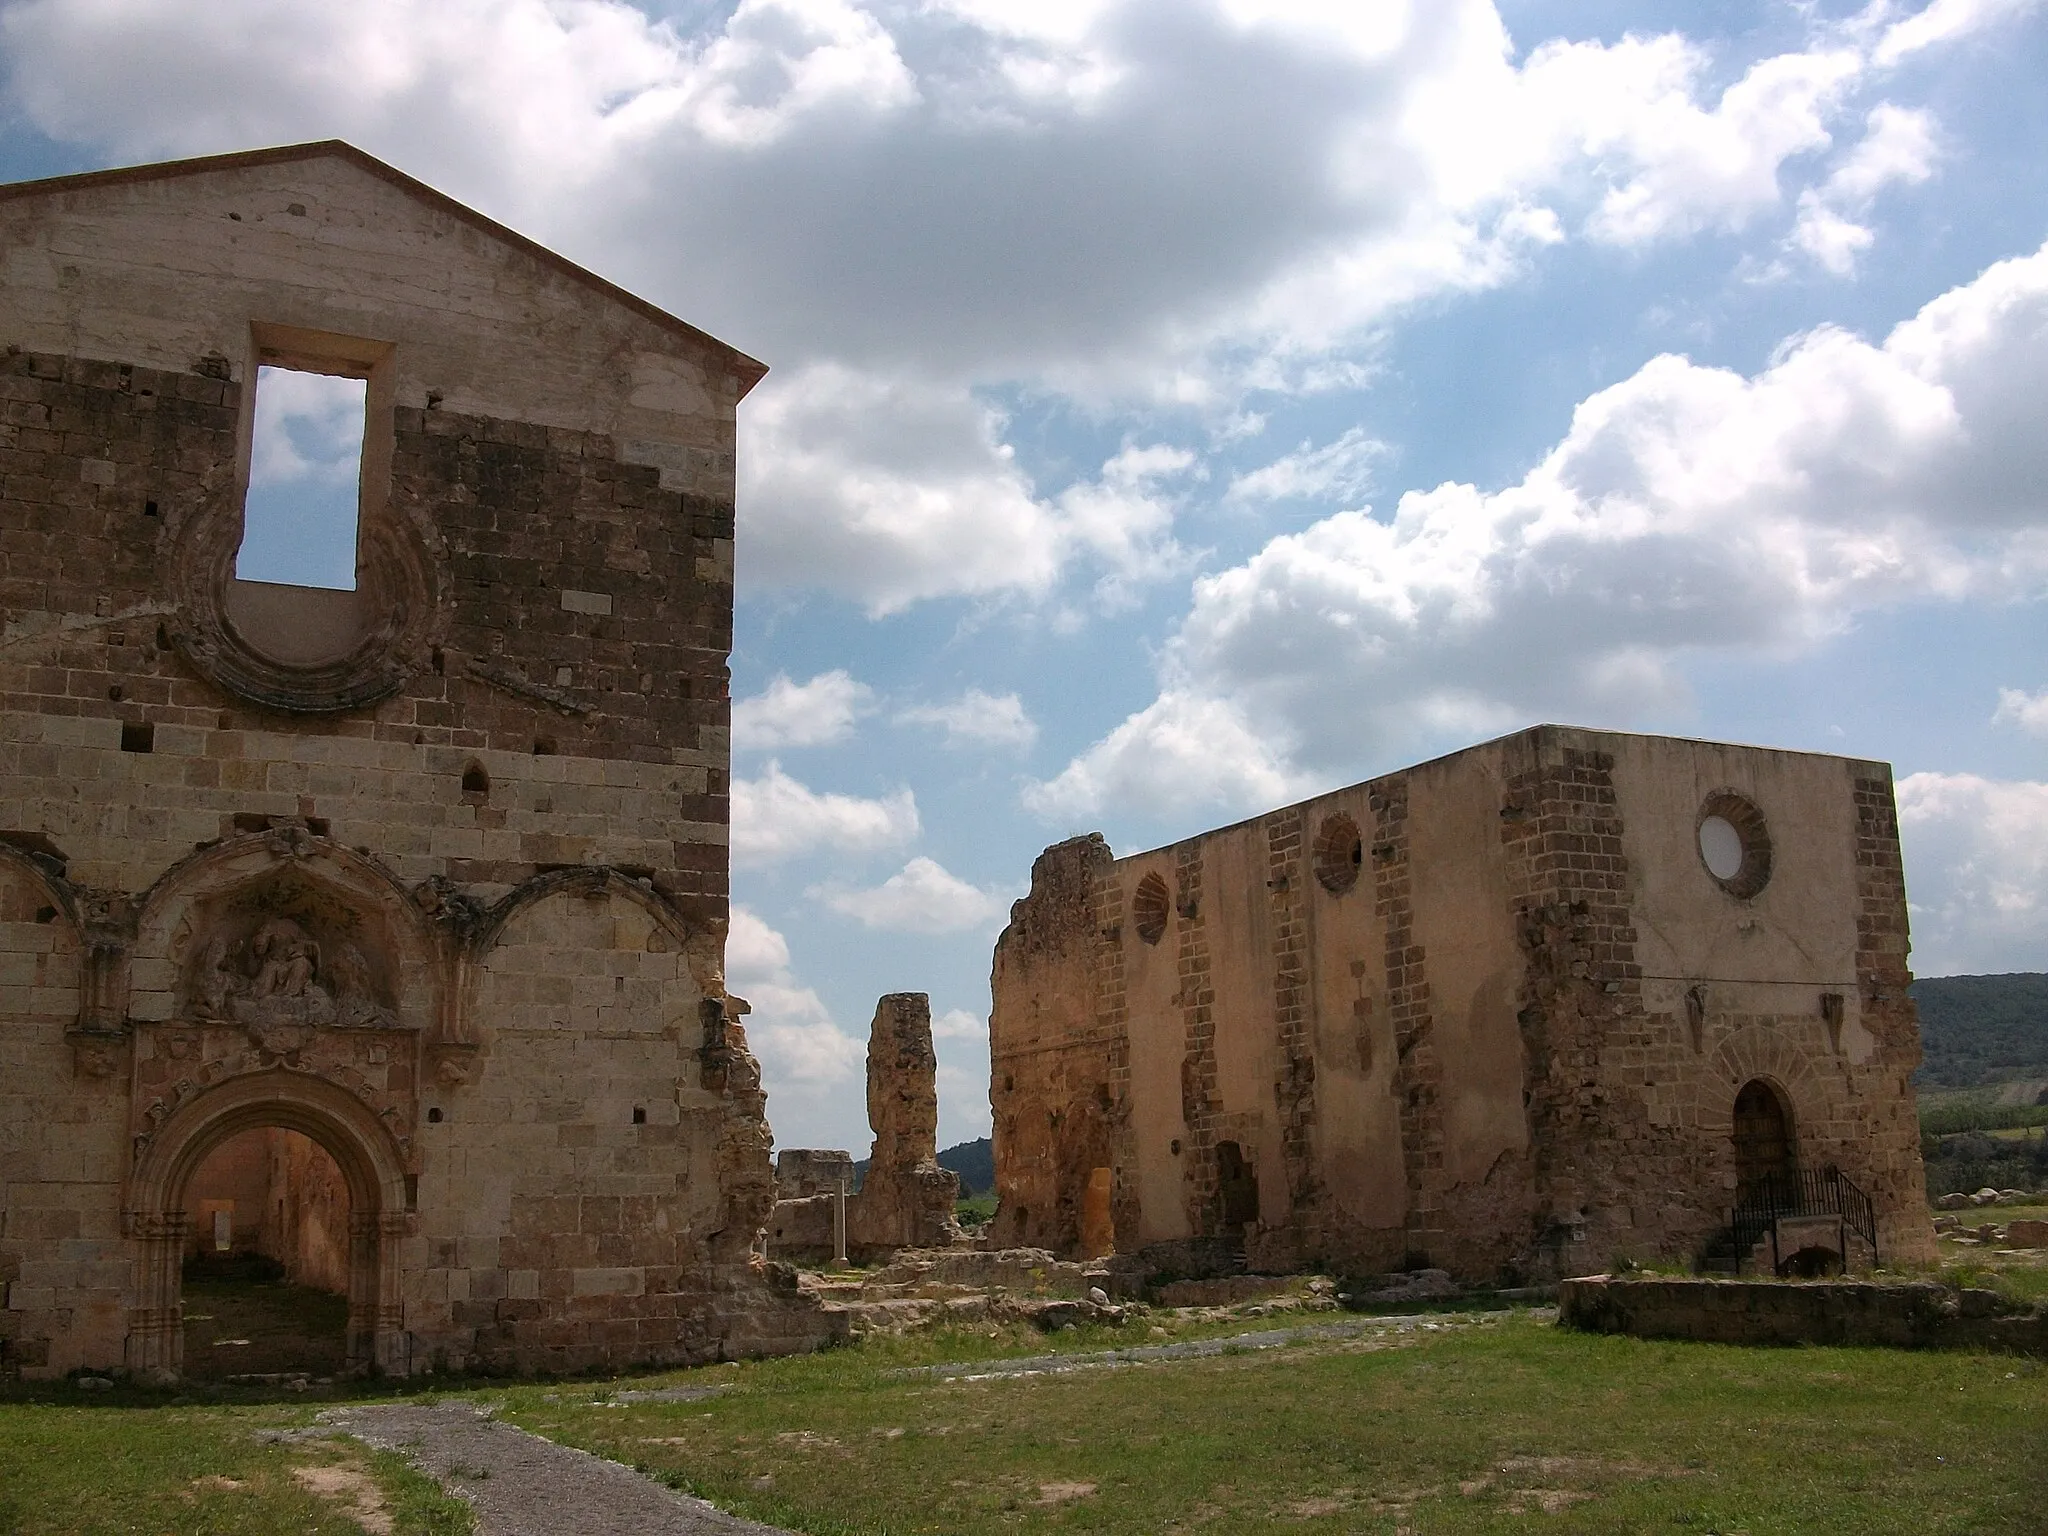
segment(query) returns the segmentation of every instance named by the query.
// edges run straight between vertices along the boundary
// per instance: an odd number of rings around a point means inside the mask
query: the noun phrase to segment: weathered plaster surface
[[[1763,1077],[1787,1101],[1800,1166],[1836,1165],[1875,1197],[1887,1257],[1925,1256],[1926,1224],[1910,1073],[1918,1058],[1890,772],[1881,764],[1717,744],[1541,727],[1161,849],[1116,860],[1098,838],[1048,848],[995,953],[991,1032],[1000,1240],[1078,1250],[1088,1178],[1109,1168],[1117,1247],[1220,1239],[1270,1267],[1313,1262],[1382,1269],[1422,1255],[1472,1278],[1567,1271],[1621,1256],[1693,1257],[1726,1222],[1735,1191],[1731,1104],[1745,1081]],[[1737,896],[1704,868],[1696,836],[1703,805],[1717,793],[1744,797],[1766,818],[1774,866],[1761,891]],[[1240,1232],[1224,1220],[1221,1144],[1233,1143],[1256,1181],[1257,1215]]]

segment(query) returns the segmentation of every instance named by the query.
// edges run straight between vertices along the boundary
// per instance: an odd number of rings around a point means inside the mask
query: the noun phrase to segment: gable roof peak
[[[727,356],[734,369],[742,399],[767,372],[767,365],[663,309],[344,140],[329,139],[0,184],[0,202],[86,189],[167,180],[222,171],[331,158],[341,160],[499,241],[669,331]]]

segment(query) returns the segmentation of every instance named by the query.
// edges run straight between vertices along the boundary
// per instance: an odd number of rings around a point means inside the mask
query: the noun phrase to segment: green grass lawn
[[[737,1511],[819,1536],[1074,1530],[1097,1532],[1557,1532],[1950,1533],[2041,1533],[2048,1510],[2048,1367],[1999,1357],[1861,1350],[1755,1350],[1574,1335],[1522,1318],[1412,1332],[1400,1348],[1352,1340],[1219,1358],[1014,1379],[942,1380],[899,1372],[967,1339],[884,1342],[836,1355],[693,1373],[730,1384],[721,1396],[691,1403],[604,1402],[588,1388],[519,1387],[503,1395],[513,1422],[641,1467]]]
[[[461,1536],[472,1529],[470,1510],[396,1457],[346,1440],[264,1440],[262,1432],[305,1426],[313,1416],[309,1408],[175,1405],[160,1394],[121,1391],[72,1405],[60,1399],[83,1395],[61,1384],[28,1400],[0,1401],[0,1532],[10,1536],[97,1536],[101,1533],[147,1533],[151,1536],[299,1536],[363,1536],[354,1512],[375,1507],[391,1518],[394,1536]]]
[[[526,1428],[621,1460],[741,1513],[816,1536],[973,1536],[986,1532],[1622,1532],[2039,1535],[2048,1517],[2048,1363],[1991,1356],[1847,1349],[1746,1349],[1569,1334],[1525,1313],[1376,1326],[1363,1335],[1197,1359],[982,1380],[934,1377],[921,1366],[1157,1343],[1153,1319],[1044,1337],[1023,1326],[880,1340],[828,1354],[605,1382],[475,1384],[466,1389]],[[395,1461],[344,1441],[264,1442],[261,1432],[310,1423],[312,1403],[251,1403],[237,1388],[196,1403],[120,1388],[81,1402],[77,1388],[57,1383],[0,1400],[0,1532],[355,1532],[349,1488],[372,1487],[403,1535],[467,1531],[468,1511]],[[651,1402],[626,1395],[670,1384],[719,1388],[696,1401]],[[1331,1323],[1322,1315],[1239,1321],[1237,1330]],[[1213,1318],[1175,1337],[1214,1335]]]

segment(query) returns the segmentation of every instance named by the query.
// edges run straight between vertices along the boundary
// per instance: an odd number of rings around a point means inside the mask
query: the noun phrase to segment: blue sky
[[[2048,11],[2044,0],[1693,3],[1251,0],[760,0],[638,9],[601,0],[18,0],[0,7],[6,86],[0,172],[19,177],[330,136],[345,137],[769,361],[774,371],[743,407],[731,983],[747,998],[780,1143],[866,1147],[860,1059],[876,994],[928,989],[940,1027],[942,1138],[984,1131],[989,945],[1043,844],[1094,829],[1125,853],[1542,719],[1876,756],[1896,765],[1921,974],[2048,968]],[[319,472],[325,404],[309,396],[289,438]]]

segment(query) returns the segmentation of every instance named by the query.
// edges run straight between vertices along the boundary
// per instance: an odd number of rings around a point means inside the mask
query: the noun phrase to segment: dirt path
[[[478,1536],[790,1536],[789,1532],[728,1516],[703,1501],[681,1495],[621,1465],[549,1441],[493,1419],[470,1402],[454,1401],[431,1405],[397,1404],[350,1407],[323,1412],[321,1421],[377,1448],[398,1452],[475,1507]]]

